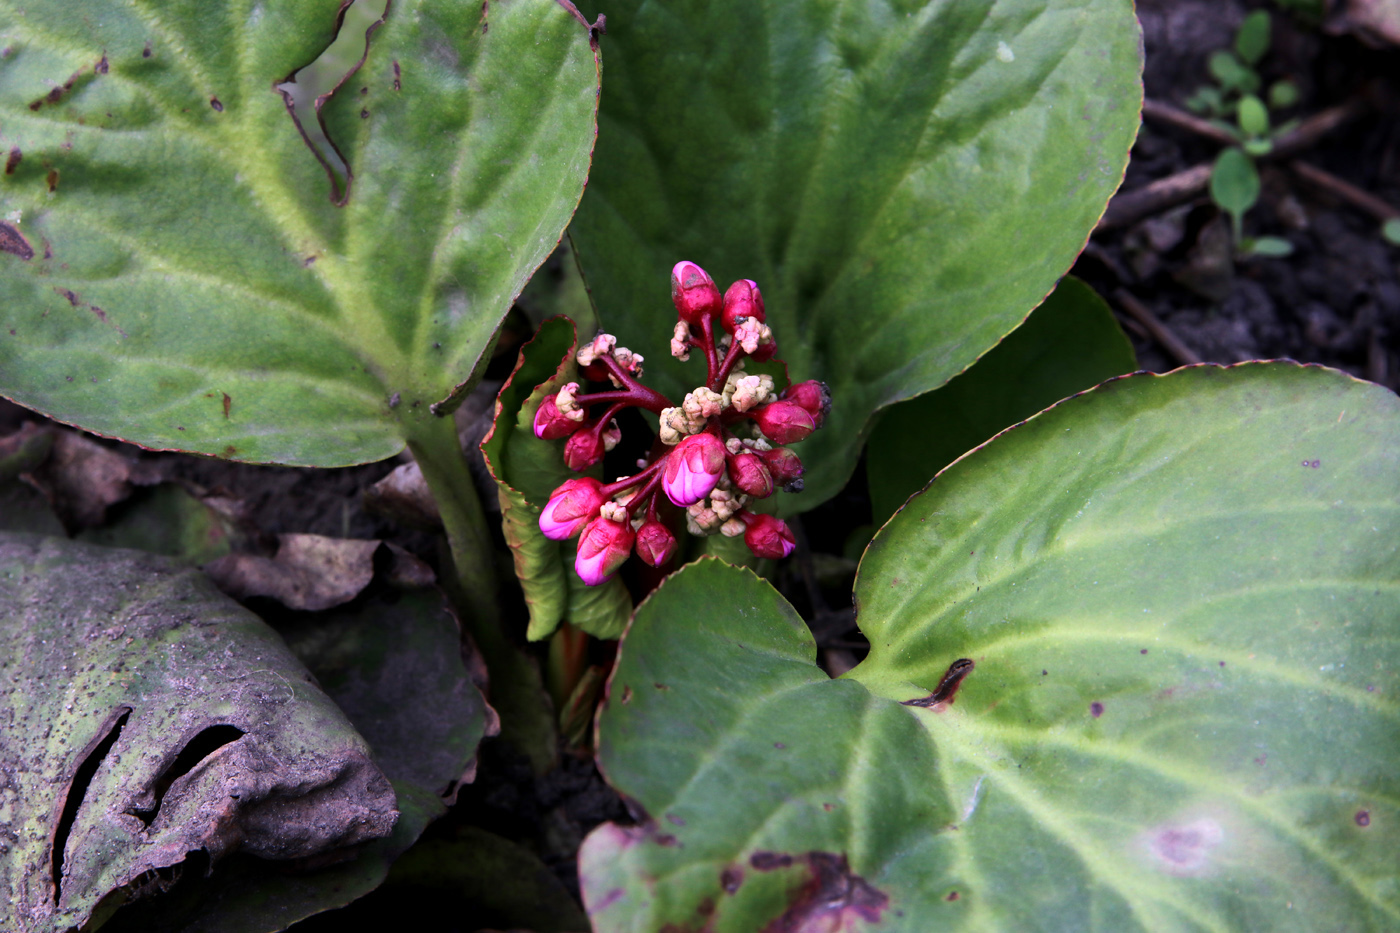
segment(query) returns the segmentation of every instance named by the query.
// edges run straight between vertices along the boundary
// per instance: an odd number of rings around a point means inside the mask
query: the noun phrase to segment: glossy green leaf
[[[660,5],[626,0],[606,5],[608,74],[593,174],[570,232],[603,323],[620,341],[646,355],[649,382],[676,400],[701,380],[695,369],[668,356],[675,315],[669,299],[669,270],[682,258],[698,262],[723,287],[741,277],[759,282],[779,348],[795,380],[824,379],[833,389],[834,405],[826,426],[801,445],[808,491],[785,499],[784,509],[811,509],[839,489],[850,474],[877,409],[935,388],[956,375],[1017,325],[1068,268],[1122,177],[1140,101],[1138,30],[1127,0],[922,2],[918,0],[686,0]]]
[[[1253,162],[1241,149],[1232,147],[1221,152],[1213,167],[1210,182],[1211,196],[1218,206],[1230,215],[1236,241],[1242,238],[1242,216],[1257,203],[1260,191],[1260,178]]]
[[[576,474],[563,461],[564,441],[538,439],[533,432],[534,414],[546,396],[557,392],[566,383],[580,379],[575,359],[576,335],[574,324],[564,317],[544,321],[536,335],[523,346],[518,364],[499,394],[492,428],[480,445],[488,467],[499,488],[506,537],[530,613],[529,640],[540,640],[552,634],[564,618],[599,638],[619,638],[633,607],[625,586],[616,578],[598,587],[585,587],[572,570],[576,541],[558,542],[545,538],[538,528],[539,517],[553,490]],[[597,477],[601,470],[594,468],[585,473]]]
[[[947,464],[1000,431],[1075,393],[1137,368],[1134,351],[1106,303],[1086,283],[1068,276],[1029,318],[976,364],[938,390],[889,408],[882,416],[868,444],[866,466],[874,520],[880,525]]]
[[[489,5],[398,0],[369,39],[367,59],[320,113],[353,176],[343,208],[274,86],[316,58],[333,36],[340,0],[145,5],[127,0],[7,2],[0,3],[0,149],[9,161],[0,182],[7,217],[0,232],[0,392],[59,419],[149,446],[189,450],[234,459],[334,467],[395,454],[436,404],[467,383],[515,295],[557,243],[581,194],[593,143],[599,66],[588,30],[569,4],[540,0]]]
[[[952,465],[881,530],[863,558],[856,596],[871,655],[843,680],[830,681],[814,664],[815,646],[799,618],[764,582],[712,562],[683,569],[640,607],[622,649],[600,725],[600,761],[611,781],[650,817],[635,829],[604,825],[587,840],[580,860],[583,890],[596,930],[639,931],[701,925],[718,933],[771,929],[986,930],[1391,930],[1400,922],[1393,840],[1400,804],[1400,403],[1391,392],[1332,371],[1289,364],[1243,364],[1116,379],[1033,418]],[[937,691],[959,658],[974,662],[955,693]]]
[[[32,933],[67,930],[83,925],[103,898],[154,893],[189,861],[200,868],[236,851],[276,860],[304,858],[388,836],[399,816],[394,793],[366,743],[271,629],[223,595],[199,572],[167,558],[37,536],[0,534],[0,776],[0,833],[7,850],[0,864],[0,890],[8,926]]]
[[[1247,136],[1257,137],[1268,133],[1270,127],[1268,112],[1262,100],[1253,94],[1248,94],[1241,98],[1238,104],[1237,116],[1240,129]]]

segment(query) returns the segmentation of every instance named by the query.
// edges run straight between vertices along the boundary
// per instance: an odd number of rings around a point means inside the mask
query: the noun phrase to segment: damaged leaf
[[[283,630],[291,647],[371,746],[374,762],[393,783],[402,813],[391,836],[363,846],[352,861],[288,872],[262,860],[233,858],[208,877],[185,878],[164,896],[122,909],[105,930],[117,933],[273,933],[311,915],[346,904],[376,888],[385,878],[392,863],[415,841],[429,822],[445,813],[460,784],[472,779],[478,741],[496,730],[495,715],[472,682],[459,653],[459,629],[436,592],[422,591],[306,618]]]
[[[546,538],[539,530],[539,516],[554,489],[577,473],[564,464],[561,443],[538,439],[533,432],[533,417],[543,399],[579,377],[574,354],[576,346],[575,326],[567,319],[555,317],[543,322],[535,336],[522,347],[518,364],[498,396],[494,423],[480,446],[488,467],[498,486],[505,532],[530,612],[529,638],[536,641],[552,634],[564,618],[595,637],[613,639],[621,636],[632,607],[626,587],[617,577],[597,587],[585,587],[573,571],[576,540],[557,542]],[[582,475],[601,475],[598,467]]]
[[[319,611],[349,602],[369,584],[374,575],[374,554],[382,546],[379,540],[344,539],[310,534],[285,533],[278,536],[279,546],[275,557],[270,558],[252,554],[229,554],[206,565],[205,571],[223,591],[236,599],[246,600],[252,597],[271,597],[292,610]]]
[[[599,65],[589,28],[567,2],[532,0],[488,5],[427,0],[394,0],[368,37],[366,58],[316,113],[297,112],[302,125],[322,119],[351,176],[347,201],[334,190],[276,88],[318,57],[336,33],[342,0],[268,0],[251,5],[165,4],[157,16],[131,0],[37,0],[0,13],[5,79],[0,86],[0,144],[12,163],[0,182],[9,217],[0,264],[0,393],[57,419],[137,443],[247,461],[334,467],[383,459],[426,430],[430,408],[470,382],[513,298],[556,245],[581,195],[595,135]]]
[[[825,0],[612,0],[584,5],[607,14],[608,91],[603,97],[595,167],[570,234],[604,327],[647,358],[650,384],[675,400],[695,386],[695,370],[666,353],[674,321],[666,288],[673,263],[690,259],[710,272],[721,289],[741,277],[761,283],[767,318],[792,373],[828,382],[835,402],[823,428],[802,444],[806,492],[784,500],[783,509],[810,510],[846,484],[879,409],[938,387],[974,362],[1021,322],[1072,263],[1123,176],[1142,98],[1139,33],[1129,0],[988,0],[872,2]]]
[[[393,790],[363,740],[277,636],[260,621],[217,592],[200,572],[153,555],[22,535],[0,535],[0,671],[0,782],[0,836],[7,850],[0,877],[18,929],[30,933],[81,926],[104,897],[149,894],[168,884],[186,859],[201,867],[236,852],[281,861],[310,858],[389,835],[398,817]]]
[[[872,929],[926,933],[930,930],[1390,929],[1400,915],[1391,832],[1400,820],[1400,713],[1400,403],[1389,391],[1319,367],[1255,363],[1117,378],[1041,413],[954,463],[881,529],[863,558],[856,588],[860,625],[872,645],[868,658],[839,681],[815,667],[815,643],[790,606],[757,577],[705,560],[674,575],[639,609],[621,651],[599,727],[600,761],[611,781],[646,813],[639,827],[603,826],[587,839],[579,861],[585,901],[596,928],[610,931]]]

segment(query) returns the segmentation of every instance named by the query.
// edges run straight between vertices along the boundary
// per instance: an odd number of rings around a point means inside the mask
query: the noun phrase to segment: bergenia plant
[[[778,349],[756,281],[736,280],[722,296],[711,277],[696,263],[682,260],[672,270],[671,291],[678,317],[670,344],[671,355],[686,362],[694,350],[704,354],[707,378],[678,404],[640,382],[644,357],[618,344],[614,336],[603,332],[576,352],[584,377],[613,387],[587,394],[573,381],[542,401],[532,421],[537,438],[566,441],[563,458],[570,469],[581,471],[598,463],[622,438],[615,416],[625,408],[639,408],[658,415],[660,429],[648,455],[637,461],[638,471],[606,484],[589,476],[569,479],[554,490],[539,519],[541,533],[560,542],[581,534],[574,570],[590,586],[604,583],[633,553],[657,569],[675,557],[678,543],[664,516],[662,497],[685,512],[685,526],[692,535],[740,537],[757,557],[779,559],[790,555],[797,541],[782,519],[750,510],[749,503],[771,497],[776,489],[801,492],[803,465],[786,445],[803,440],[821,426],[831,406],[826,385],[813,379],[779,391],[771,374],[747,372],[746,362],[771,360]]]

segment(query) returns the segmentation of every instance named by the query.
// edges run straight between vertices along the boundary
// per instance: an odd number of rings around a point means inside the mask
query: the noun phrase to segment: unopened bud
[[[598,515],[600,508],[606,500],[600,491],[601,482],[588,476],[568,480],[554,490],[539,519],[539,527],[544,535],[553,540],[565,540],[577,533],[590,521]]]
[[[809,380],[791,386],[781,394],[780,398],[793,401],[800,405],[811,414],[816,427],[820,428],[830,410],[831,398],[829,387],[823,382],[816,380]]]
[[[802,490],[804,467],[797,455],[789,449],[780,447],[758,452],[759,456],[770,471],[774,483],[789,492],[798,492]]]
[[[759,514],[751,517],[744,535],[745,542],[753,553],[762,558],[781,559],[792,553],[796,545],[795,537],[783,521],[772,516]]]
[[[659,569],[673,557],[677,549],[677,541],[669,529],[661,521],[645,521],[636,533],[635,550],[639,557],[646,563]]]
[[[726,291],[723,297],[722,324],[725,331],[733,335],[741,319],[749,319],[761,324],[766,320],[763,300],[757,284],[751,280],[740,280],[733,283]]]
[[[718,482],[725,469],[725,452],[723,443],[712,434],[702,433],[683,438],[668,455],[662,482],[663,489],[670,500],[678,506],[688,506],[707,496]]]
[[[774,486],[773,476],[759,455],[751,452],[741,452],[737,454],[731,454],[727,459],[728,473],[732,483],[742,492],[756,498],[766,498],[772,494]]]
[[[534,434],[543,440],[556,440],[574,433],[582,424],[581,419],[577,420],[559,410],[554,394],[545,397],[536,412],[533,423]]]
[[[590,467],[601,459],[605,451],[603,439],[590,427],[572,434],[565,446],[564,455],[565,464],[572,470],[580,471]]]
[[[600,517],[591,522],[584,530],[579,543],[575,563],[576,572],[586,585],[596,586],[610,578],[625,561],[631,552],[635,536],[630,524],[617,522]]]
[[[754,409],[752,416],[764,435],[778,444],[788,444],[801,441],[816,430],[817,424],[811,413],[796,401],[790,400],[779,400]]]
[[[722,298],[718,289],[708,274],[693,262],[683,261],[674,265],[672,273],[672,298],[681,319],[687,323],[699,325],[703,318],[720,313],[722,306]]]

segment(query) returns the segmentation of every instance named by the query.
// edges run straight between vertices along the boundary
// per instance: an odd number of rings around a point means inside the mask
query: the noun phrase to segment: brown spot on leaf
[[[789,905],[785,911],[763,928],[762,933],[823,933],[850,929],[858,921],[873,924],[879,923],[883,911],[888,905],[888,896],[851,871],[845,854],[812,851],[795,859],[791,856],[772,853],[761,853],[772,857],[773,867],[785,867],[795,864],[805,867],[808,876],[797,890],[789,892]]]
[[[626,705],[630,704],[633,695],[630,686],[625,686],[621,695],[621,699],[620,700],[621,704]]]
[[[59,172],[55,169],[50,169],[46,176],[46,182],[49,193],[55,192],[58,185],[59,177]]]
[[[233,458],[237,453],[237,448],[233,445],[230,444],[225,447],[222,453],[222,456],[227,459]]]
[[[1370,825],[1370,816],[1369,811],[1363,809],[1357,811],[1354,817],[1354,820],[1357,826],[1365,828]]]
[[[142,58],[150,58],[152,55],[152,50],[151,45],[148,41],[144,47],[142,53]]]
[[[81,302],[79,297],[72,291],[68,289],[55,287],[55,292],[66,299],[74,307],[78,307]]]
[[[7,158],[5,166],[5,175],[13,175],[23,157],[20,147],[13,147],[10,151]]]
[[[668,813],[666,816],[667,821],[677,826],[682,827],[686,825],[686,821],[681,817],[675,814]]]
[[[401,71],[399,63],[397,60],[393,60],[392,64],[393,78],[393,90],[397,91],[401,91]]]
[[[210,103],[211,108],[217,112],[223,112],[224,106],[220,100],[216,96],[211,96]]]
[[[8,222],[0,221],[0,251],[17,256],[24,261],[32,260],[35,254],[31,245],[15,226]]]
[[[737,892],[742,884],[744,875],[743,869],[737,866],[731,866],[726,868],[721,872],[720,879],[721,888],[727,894],[732,895]]]
[[[1098,718],[1104,713],[1104,706],[1101,702],[1095,701],[1090,704],[1090,712],[1092,717]]]
[[[791,866],[794,858],[789,854],[766,851],[757,851],[750,856],[750,865],[755,869],[761,871],[770,871]]]
[[[95,67],[95,73],[101,75],[109,74],[109,62],[107,57],[104,52]]]
[[[231,407],[231,397],[226,393],[221,393],[222,397],[222,403],[223,415],[227,421],[229,418]]]
[[[959,900],[960,896],[959,892],[955,890],[949,892],[945,899],[946,901],[953,902]]]
[[[660,834],[655,837],[655,843],[664,847],[679,847],[680,843],[676,836],[669,834]]]
[[[901,705],[928,708],[940,713],[953,703],[958,689],[963,680],[975,667],[975,663],[970,659],[963,658],[952,662],[937,686],[928,696],[904,701]]]
[[[369,115],[369,111],[366,109],[362,109],[360,112],[361,119],[367,119]]]
[[[1146,848],[1159,868],[1172,875],[1181,876],[1194,876],[1202,874],[1209,865],[1211,854],[1224,840],[1224,830],[1219,821],[1207,816],[1187,823],[1175,824],[1166,824],[1149,831],[1146,837]]]

